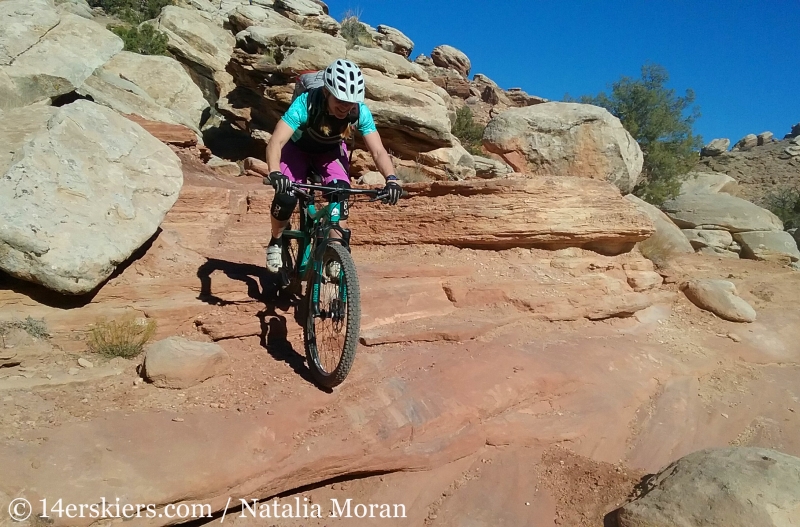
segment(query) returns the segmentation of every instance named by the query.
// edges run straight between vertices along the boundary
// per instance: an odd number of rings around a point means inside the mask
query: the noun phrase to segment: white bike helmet
[[[346,102],[357,103],[363,102],[365,97],[365,84],[363,75],[359,67],[352,62],[344,59],[338,59],[324,70],[324,83],[326,87],[336,99]]]

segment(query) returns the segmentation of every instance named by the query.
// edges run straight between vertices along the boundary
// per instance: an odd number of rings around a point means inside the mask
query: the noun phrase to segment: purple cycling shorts
[[[344,181],[349,183],[349,166],[348,153],[345,144],[341,143],[340,148],[325,153],[306,153],[289,140],[282,149],[280,166],[283,173],[293,182],[305,183],[311,164],[323,180],[323,184],[329,184],[334,181]]]

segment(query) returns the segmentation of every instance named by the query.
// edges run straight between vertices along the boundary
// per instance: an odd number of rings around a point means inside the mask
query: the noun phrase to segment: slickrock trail
[[[800,345],[800,313],[790,307],[800,292],[800,275],[777,264],[691,255],[675,261],[661,277],[637,251],[609,257],[580,248],[549,250],[521,247],[492,251],[441,244],[384,246],[368,244],[367,225],[385,211],[362,203],[352,213],[362,222],[353,251],[362,283],[362,343],[349,379],[330,394],[311,384],[303,359],[302,334],[292,308],[262,268],[267,216],[261,183],[241,184],[195,172],[159,234],[143,254],[81,305],[55,305],[43,291],[5,278],[0,300],[24,317],[45,318],[54,338],[38,342],[19,331],[6,337],[19,363],[0,369],[0,460],[2,505],[19,495],[93,504],[103,496],[118,496],[127,503],[155,504],[161,514],[168,504],[209,504],[214,513],[241,499],[319,505],[326,518],[254,519],[246,508],[229,511],[225,521],[235,525],[464,525],[603,525],[603,517],[623,503],[641,477],[692,451],[708,446],[759,445],[800,455]],[[172,335],[219,343],[230,356],[230,373],[180,391],[137,382],[140,359],[107,361],[86,353],[83,332],[97,317],[133,310],[159,321],[159,338]],[[759,313],[752,324],[729,323],[695,307],[677,290],[680,282],[689,278],[728,278]],[[333,501],[343,504],[404,505],[405,518],[329,519]],[[180,521],[158,518],[132,520],[129,525],[161,525]],[[90,525],[92,519],[60,519],[56,525]],[[95,367],[74,369],[78,357],[90,358]],[[431,223],[449,226],[430,209]]]

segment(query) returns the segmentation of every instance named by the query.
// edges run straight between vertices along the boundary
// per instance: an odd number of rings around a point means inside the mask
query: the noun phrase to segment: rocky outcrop
[[[347,58],[358,64],[362,68],[367,68],[375,70],[385,74],[391,77],[402,78],[411,78],[422,81],[428,81],[428,75],[420,66],[409,61],[403,57],[395,53],[379,48],[371,48],[360,46],[356,46],[347,51]]]
[[[471,63],[468,57],[461,51],[449,45],[440,45],[433,49],[430,57],[434,64],[440,67],[454,70],[464,77],[468,77],[471,67]]]
[[[369,106],[380,134],[386,147],[399,156],[414,159],[418,153],[444,147],[452,147],[456,142],[450,132],[451,126],[444,95],[436,85],[408,79],[395,80],[367,72],[366,77],[366,92]]]
[[[6,111],[0,120],[0,143],[7,145],[0,159],[0,176],[5,183],[0,188],[0,268],[15,277],[41,284],[52,290],[68,294],[83,294],[94,290],[124,261],[153,235],[167,212],[177,199],[182,183],[181,163],[170,149],[134,123],[103,107],[87,101],[77,101],[61,108],[42,107]]]
[[[379,46],[386,50],[408,58],[413,50],[414,44],[407,36],[398,29],[385,25],[377,25],[377,35],[373,35],[373,38]]]
[[[510,179],[462,182],[441,182],[405,185],[411,199],[401,201],[396,207],[365,208],[350,217],[350,226],[358,235],[354,242],[381,245],[436,244],[475,248],[537,247],[555,249],[569,247],[582,247],[605,254],[617,254],[629,251],[635,244],[648,238],[654,231],[652,223],[630,203],[621,197],[612,185],[599,181],[588,181],[567,177],[537,177],[529,179]],[[269,214],[272,192],[267,190],[251,194],[248,199],[250,211]],[[391,221],[392,229],[385,230],[386,223]]]
[[[165,6],[158,18],[148,23],[168,36],[168,48],[171,54],[186,66],[195,83],[200,87],[209,103],[214,104],[228,82],[225,71],[236,41],[229,31],[222,28],[210,17],[205,16],[201,11],[173,6]]]
[[[694,169],[700,172],[713,172],[725,174],[737,181],[736,195],[761,206],[765,205],[765,197],[772,192],[776,192],[795,187],[800,178],[800,145],[794,144],[790,138],[779,141],[770,142],[760,146],[757,145],[746,151],[731,151],[712,157],[702,157]],[[797,148],[797,155],[793,155],[786,149]]]
[[[612,182],[625,193],[631,192],[638,181],[643,163],[643,156],[638,144],[622,126],[619,120],[604,109],[591,105],[571,103],[546,103],[533,106],[506,110],[491,120],[484,131],[483,144],[486,149],[500,156],[517,171],[541,175],[568,175]]]
[[[336,20],[329,16],[327,7],[324,3],[311,0],[275,0],[273,7],[279,13],[307,29],[320,31],[332,35],[337,35],[340,29],[340,25]]]
[[[800,519],[800,458],[770,449],[738,447],[701,450],[687,455],[666,467],[647,482],[643,495],[620,509],[618,513],[618,527],[671,527],[679,525],[716,525],[730,527],[748,527],[757,525],[767,527],[789,527],[797,524]]]
[[[229,15],[228,20],[234,33],[238,33],[252,26],[258,26],[272,28],[301,29],[300,25],[271,9],[256,5],[238,5]]]
[[[7,0],[0,3],[0,110],[22,107],[35,103],[46,101],[71,92],[80,87],[96,68],[100,67],[124,47],[121,39],[101,26],[80,16],[68,13],[58,14],[46,0]]]

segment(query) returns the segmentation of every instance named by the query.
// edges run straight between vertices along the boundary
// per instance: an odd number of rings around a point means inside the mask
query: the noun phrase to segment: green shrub
[[[144,21],[153,19],[158,17],[163,7],[174,4],[172,0],[89,0],[90,7],[101,7],[107,14],[115,16],[126,22],[137,25]]]
[[[769,193],[765,196],[764,201],[765,207],[781,219],[784,224],[784,229],[796,228],[800,228],[800,186],[796,187],[785,187]]]
[[[89,332],[88,339],[88,347],[90,351],[110,358],[116,357],[133,358],[142,352],[146,344],[152,337],[156,330],[156,324],[154,320],[148,320],[142,323],[133,314],[114,320],[99,319]]]
[[[346,40],[348,49],[352,48],[357,45],[367,47],[374,47],[374,42],[365,25],[361,23],[356,15],[349,15],[342,21],[340,31],[341,36]]]
[[[456,112],[456,118],[453,124],[451,133],[456,136],[467,151],[474,155],[482,155],[481,144],[484,131],[484,127],[475,122],[471,108],[464,106]]]
[[[683,97],[676,96],[675,91],[665,87],[670,76],[662,66],[646,65],[642,67],[640,80],[624,77],[612,84],[610,95],[582,96],[578,102],[596,105],[605,108],[619,119],[623,126],[640,145],[644,158],[641,183],[634,190],[634,194],[652,204],[659,205],[665,200],[677,196],[685,174],[690,171],[699,158],[699,150],[702,145],[702,138],[692,134],[692,124],[700,115],[697,107],[691,107],[695,97],[692,89],[687,89]],[[568,95],[564,100],[573,101]]]
[[[124,50],[144,55],[166,55],[167,51],[168,39],[167,35],[157,30],[149,24],[144,24],[138,27],[118,26],[111,27],[110,30],[120,37],[124,43]]]

